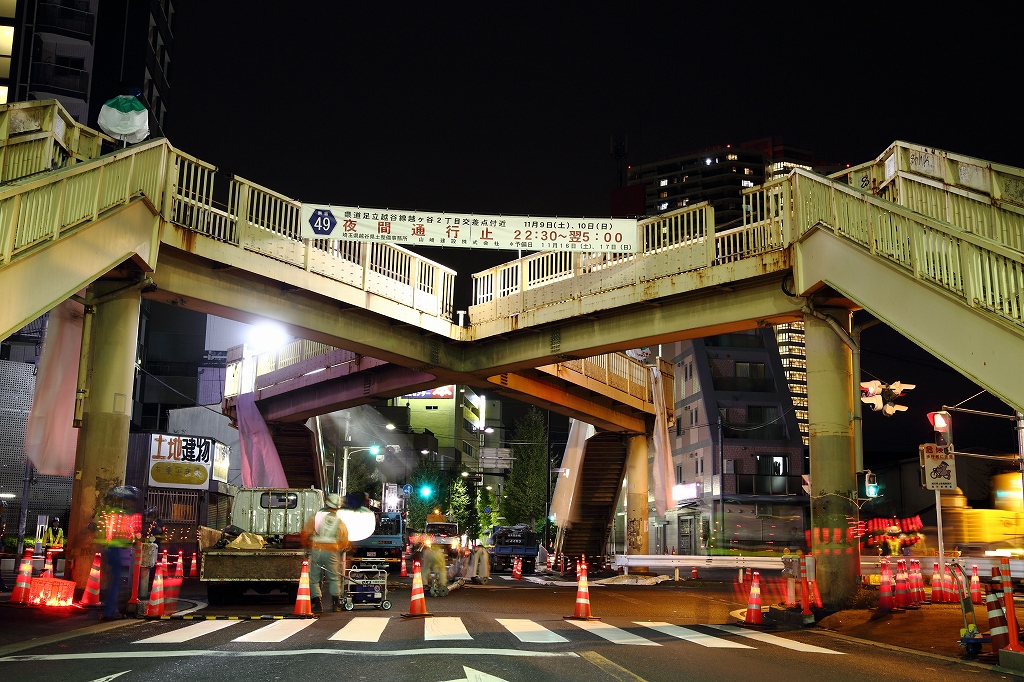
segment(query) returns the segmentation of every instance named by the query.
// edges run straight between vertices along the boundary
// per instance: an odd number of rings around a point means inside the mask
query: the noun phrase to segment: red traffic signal
[[[935,435],[935,444],[941,447],[950,447],[952,444],[952,421],[949,412],[945,411],[929,412],[927,416],[933,428]]]

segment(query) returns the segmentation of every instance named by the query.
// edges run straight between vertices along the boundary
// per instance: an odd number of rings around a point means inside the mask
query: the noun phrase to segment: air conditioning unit
[[[773,505],[770,503],[755,503],[755,518],[771,518],[773,515]]]
[[[735,474],[735,460],[731,459],[725,459],[724,462],[724,473],[729,474]]]

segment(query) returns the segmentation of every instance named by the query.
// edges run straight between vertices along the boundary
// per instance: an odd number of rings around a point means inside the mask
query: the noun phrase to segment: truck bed
[[[304,549],[271,549],[253,550],[217,549],[204,551],[202,555],[200,581],[277,582],[298,582],[301,575],[303,560],[307,557]]]

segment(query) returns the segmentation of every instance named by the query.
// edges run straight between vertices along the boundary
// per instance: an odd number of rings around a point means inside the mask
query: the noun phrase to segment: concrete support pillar
[[[626,467],[627,492],[626,499],[626,554],[644,555],[649,553],[648,546],[648,514],[649,482],[648,445],[646,435],[629,437]]]
[[[80,589],[85,587],[95,551],[95,532],[89,528],[98,507],[102,506],[105,492],[111,487],[124,484],[136,357],[141,296],[137,287],[95,307],[90,348],[87,384],[88,395],[85,400],[82,425],[79,431],[68,533],[66,577],[75,581]],[[98,282],[90,289],[90,298],[98,298],[125,285],[121,282]]]
[[[859,572],[859,551],[855,540],[848,531],[850,519],[857,519],[855,461],[852,392],[852,351],[829,322],[807,314],[804,319],[807,366],[811,499],[811,549],[816,561],[816,577],[823,601],[833,606],[842,604],[854,593]],[[826,309],[817,311],[832,318],[842,329],[849,332],[851,319],[850,311],[843,309]]]

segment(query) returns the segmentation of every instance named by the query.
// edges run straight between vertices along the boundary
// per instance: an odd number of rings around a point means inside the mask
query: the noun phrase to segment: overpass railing
[[[0,169],[10,182],[0,187],[0,267],[99,218],[101,214],[142,196],[172,224],[389,299],[436,318],[453,319],[455,271],[422,257],[402,247],[386,243],[356,244],[300,239],[299,202],[238,176],[230,178],[227,206],[214,201],[217,167],[178,150],[162,139],[137,144],[97,158],[101,142],[110,138],[75,123],[56,101],[43,101],[0,106]]]

